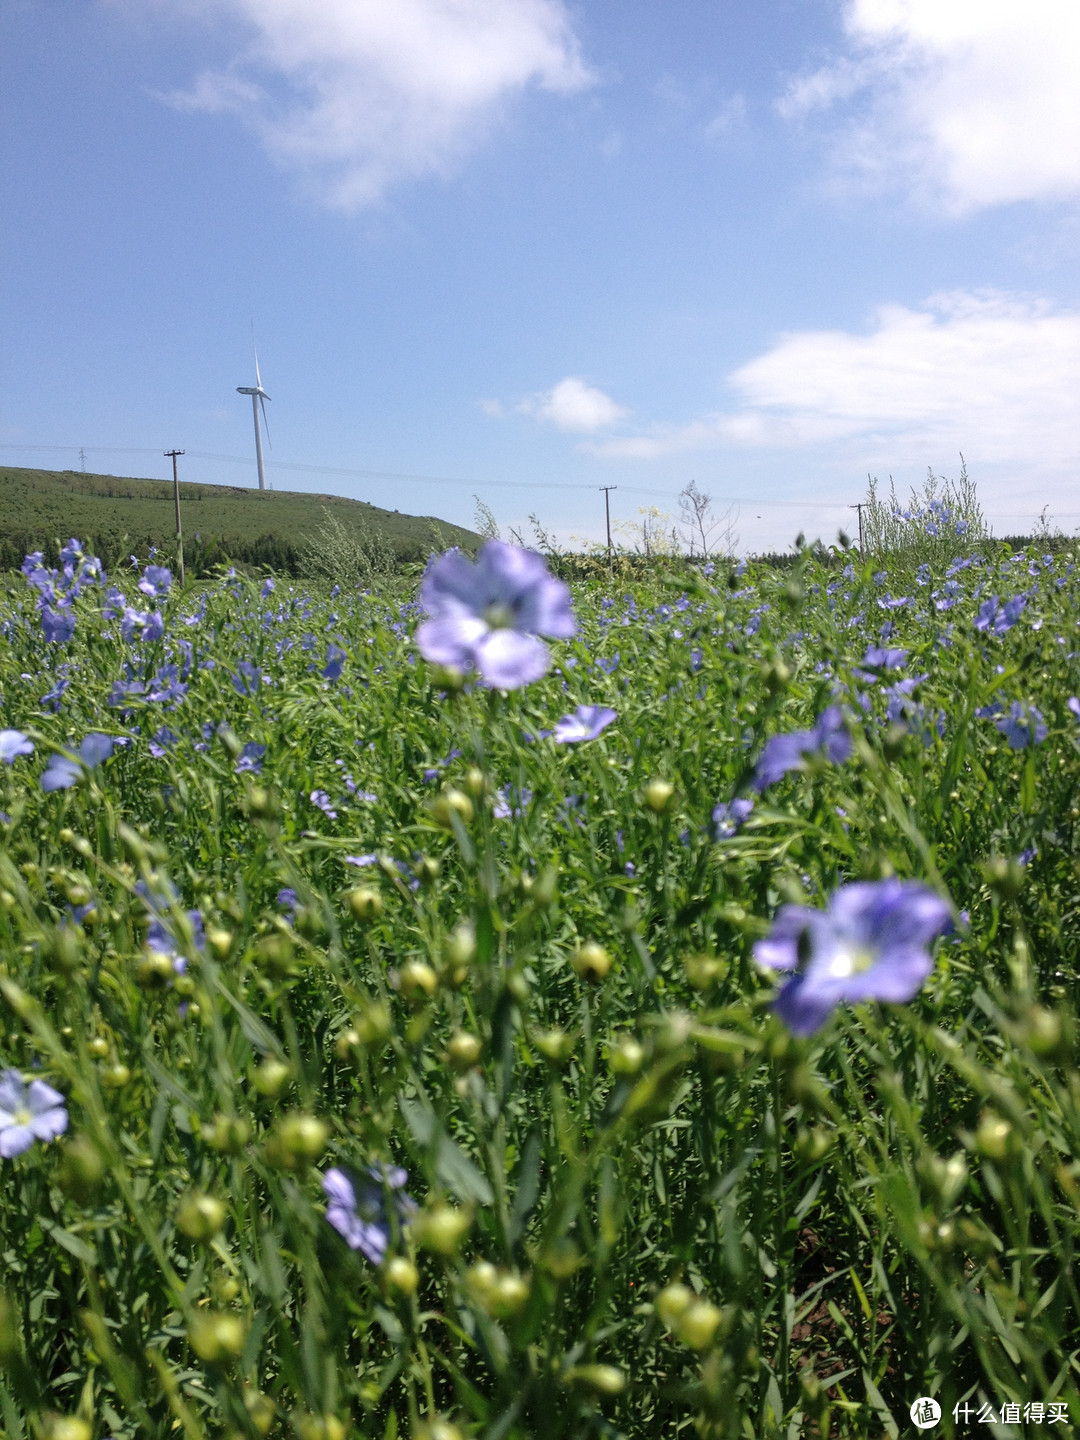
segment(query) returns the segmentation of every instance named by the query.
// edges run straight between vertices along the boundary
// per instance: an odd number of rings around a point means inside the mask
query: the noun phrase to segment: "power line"
[[[493,480],[476,480],[411,473],[324,466],[293,462],[271,461],[268,468],[294,472],[364,479],[392,479],[418,483],[477,486],[483,488],[536,490],[540,488],[575,491],[583,494],[596,491],[594,485],[539,481],[521,482]],[[826,502],[718,495],[711,497],[715,503],[808,510],[834,511],[854,507],[845,500]],[[0,450],[113,454],[162,455],[158,448],[105,446],[41,445],[0,443]],[[214,452],[187,451],[193,458],[252,467],[255,463],[250,457],[221,454]],[[677,499],[670,490],[620,484],[625,493]],[[1029,512],[993,512],[997,519],[1028,519],[1037,512],[1033,509]],[[1079,518],[1080,512],[1057,512],[1050,518]]]

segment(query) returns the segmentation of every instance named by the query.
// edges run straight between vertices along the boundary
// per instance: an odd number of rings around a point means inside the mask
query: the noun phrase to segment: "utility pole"
[[[867,502],[861,502],[847,507],[856,509],[858,513],[859,529],[859,545],[860,557],[864,559],[863,536],[863,525],[862,510]]]
[[[84,448],[80,448],[79,452],[80,456],[82,472],[86,474],[86,453]]]
[[[177,464],[177,457],[184,454],[184,450],[174,450],[164,453],[166,458],[172,458],[174,493],[175,516],[179,577],[181,590],[185,589],[185,575],[181,524],[180,503]]]
[[[607,531],[607,548],[610,561],[612,548],[610,520],[610,510],[609,491],[619,488],[616,486],[606,486],[604,487],[599,487],[605,494],[606,527]]]

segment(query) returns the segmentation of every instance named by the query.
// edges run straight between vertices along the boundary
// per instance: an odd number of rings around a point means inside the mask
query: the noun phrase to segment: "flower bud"
[[[238,1117],[231,1117],[218,1112],[209,1126],[203,1127],[201,1134],[205,1142],[218,1152],[233,1155],[239,1154],[250,1138],[250,1128],[247,1122]]]
[[[88,1422],[78,1417],[68,1416],[54,1416],[46,1422],[44,1433],[47,1440],[92,1440],[92,1428]]]
[[[57,928],[51,935],[48,942],[48,952],[51,963],[62,973],[70,976],[78,969],[81,961],[84,938],[81,929],[74,925],[64,925]]]
[[[127,1086],[131,1078],[131,1072],[128,1066],[120,1061],[104,1068],[101,1074],[101,1083],[105,1088],[118,1090]]]
[[[557,891],[558,873],[555,866],[549,864],[536,876],[523,875],[521,879],[522,891],[536,909],[544,909],[553,904]]]
[[[256,962],[273,980],[281,980],[287,978],[291,972],[294,953],[294,947],[289,935],[276,931],[260,938],[255,947]]]
[[[1002,1160],[1015,1149],[1016,1138],[1012,1126],[1004,1119],[991,1111],[985,1111],[982,1116],[975,1138],[976,1149],[984,1157],[993,1160]]]
[[[57,1182],[64,1193],[80,1204],[88,1204],[104,1172],[104,1162],[97,1148],[89,1138],[83,1135],[75,1135],[64,1143],[57,1172]]]
[[[962,1191],[967,1180],[968,1170],[967,1163],[962,1152],[957,1152],[948,1159],[944,1159],[936,1155],[927,1156],[918,1167],[921,1176],[928,1187],[933,1193],[939,1204],[946,1207],[952,1204]]]
[[[656,814],[661,814],[667,809],[675,792],[675,787],[669,782],[659,777],[653,779],[647,784],[643,793],[646,805]]]
[[[164,990],[174,978],[175,973],[172,957],[160,951],[150,950],[141,957],[136,967],[136,981],[141,988],[148,990]]]
[[[191,1239],[206,1242],[214,1238],[223,1227],[227,1212],[225,1204],[217,1197],[196,1191],[192,1191],[183,1197],[177,1209],[176,1224]]]
[[[434,969],[425,962],[417,960],[408,960],[402,966],[399,973],[399,981],[402,994],[410,1001],[417,1001],[433,996],[438,986],[438,978]]]
[[[684,964],[688,981],[695,989],[704,990],[708,989],[725,975],[727,968],[725,962],[716,957],[700,954],[694,954],[684,958]]]
[[[794,1147],[796,1155],[804,1164],[816,1164],[827,1154],[833,1143],[834,1137],[820,1125],[810,1129],[802,1128],[797,1134]]]
[[[598,982],[604,979],[611,968],[612,960],[609,952],[596,942],[590,941],[578,948],[571,957],[571,964],[579,978],[594,982]]]
[[[437,879],[441,871],[441,866],[438,858],[424,855],[415,861],[413,868],[415,875],[422,885],[432,885]]]
[[[553,1064],[561,1065],[569,1059],[574,1049],[575,1037],[558,1027],[541,1032],[533,1036],[533,1041],[544,1057]]]
[[[463,1432],[456,1424],[436,1415],[434,1419],[419,1423],[413,1432],[412,1440],[464,1440]]]
[[[419,1280],[419,1274],[416,1265],[406,1257],[394,1256],[385,1264],[385,1278],[387,1286],[405,1296],[409,1296],[415,1293]]]
[[[355,1028],[362,1046],[376,1048],[382,1045],[390,1036],[392,1029],[392,1021],[389,1011],[380,999],[370,1003],[355,1019]]]
[[[1025,879],[1024,868],[1016,857],[994,856],[980,867],[984,878],[991,889],[999,898],[1008,901],[1015,900],[1023,888]]]
[[[564,1382],[581,1384],[602,1394],[613,1395],[619,1394],[625,1389],[626,1379],[624,1371],[614,1366],[604,1364],[575,1365],[565,1373]]]
[[[492,1289],[489,1300],[489,1311],[495,1318],[508,1319],[518,1314],[527,1302],[530,1291],[529,1280],[513,1271],[501,1272]]]
[[[487,781],[483,771],[478,766],[471,766],[467,771],[463,781],[465,792],[474,799],[479,798],[485,791],[487,787]]]
[[[247,805],[249,816],[256,820],[271,820],[278,815],[280,807],[279,798],[273,790],[253,784],[248,791],[247,798]]]
[[[272,1399],[264,1393],[250,1386],[243,1391],[243,1403],[252,1424],[260,1436],[265,1436],[270,1431],[275,1417],[276,1407]]]
[[[412,1221],[410,1229],[419,1247],[444,1256],[452,1255],[471,1226],[473,1217],[469,1211],[454,1207],[445,1202],[436,1202],[429,1209],[419,1212]]]
[[[358,886],[349,891],[347,898],[349,907],[355,919],[361,923],[370,923],[379,917],[383,909],[383,901],[380,892],[371,886]]]
[[[712,1342],[722,1319],[720,1310],[710,1302],[696,1298],[687,1308],[680,1317],[675,1328],[678,1339],[693,1349],[700,1350],[706,1349]]]
[[[657,1314],[667,1329],[674,1331],[684,1314],[696,1298],[694,1292],[684,1284],[676,1282],[664,1287],[657,1296],[655,1306]]]
[[[335,1416],[327,1414],[319,1415],[310,1414],[299,1417],[295,1424],[301,1440],[345,1440],[347,1433],[347,1425]]]
[[[224,1305],[230,1304],[240,1295],[240,1285],[232,1275],[222,1275],[215,1280],[212,1287],[212,1292],[215,1300]]]
[[[540,1262],[545,1270],[557,1280],[568,1280],[581,1267],[583,1260],[580,1250],[576,1243],[569,1236],[561,1236],[552,1241],[543,1251]]]
[[[234,936],[230,931],[220,927],[212,927],[206,931],[207,942],[216,958],[223,961],[228,957],[234,941]]]
[[[109,1043],[103,1036],[94,1036],[89,1041],[87,1047],[89,1054],[95,1058],[104,1058],[109,1052]]]
[[[188,1329],[188,1340],[197,1356],[207,1364],[220,1365],[238,1357],[243,1350],[246,1337],[246,1327],[241,1316],[231,1311],[200,1311],[193,1317]]]
[[[458,1029],[453,1032],[447,1047],[447,1056],[452,1066],[458,1070],[467,1070],[476,1064],[482,1052],[482,1043],[479,1037],[469,1032]]]
[[[330,1128],[325,1121],[309,1113],[293,1111],[279,1122],[271,1139],[272,1157],[286,1168],[294,1168],[316,1161],[322,1154],[330,1136]]]
[[[639,1072],[645,1060],[645,1050],[636,1038],[628,1034],[624,1034],[617,1037],[609,1053],[608,1064],[614,1075],[631,1076]]]
[[[447,829],[452,828],[451,816],[456,814],[463,824],[470,824],[474,815],[474,808],[469,796],[462,791],[455,788],[448,788],[433,800],[430,807],[431,813],[437,824]]]
[[[455,976],[459,970],[464,972],[472,962],[476,954],[476,939],[475,928],[471,920],[462,920],[455,926],[446,943],[446,963]],[[464,974],[457,983],[461,983],[464,979]]]
[[[256,1069],[253,1076],[253,1082],[256,1089],[264,1097],[272,1099],[278,1096],[292,1075],[292,1066],[273,1056],[267,1056]]]

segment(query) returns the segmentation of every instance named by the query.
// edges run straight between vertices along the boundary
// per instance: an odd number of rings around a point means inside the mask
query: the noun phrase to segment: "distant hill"
[[[185,558],[190,575],[206,574],[216,562],[271,567],[280,573],[299,574],[304,540],[316,536],[325,523],[324,507],[349,531],[381,535],[392,546],[400,564],[425,559],[432,550],[456,545],[473,552],[481,538],[465,529],[431,517],[416,517],[340,496],[181,482],[180,489]],[[41,549],[55,565],[58,545],[73,537],[89,542],[108,569],[131,551],[144,558],[152,545],[171,557],[175,549],[173,481],[128,478],[77,472],[0,467],[0,570],[17,569],[28,552]]]

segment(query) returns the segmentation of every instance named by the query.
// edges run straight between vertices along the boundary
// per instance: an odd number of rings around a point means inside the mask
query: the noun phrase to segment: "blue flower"
[[[0,730],[0,760],[10,765],[17,756],[30,755],[34,750],[34,745],[32,741],[18,730],[10,729]]]
[[[310,794],[309,798],[311,803],[318,808],[331,819],[337,819],[337,812],[332,807],[330,798],[326,792],[319,789],[314,789]]]
[[[714,836],[717,841],[731,838],[738,831],[754,809],[754,800],[747,798],[736,798],[729,803],[721,802],[714,809],[711,816],[714,826]]]
[[[144,594],[153,599],[161,598],[168,594],[172,583],[172,575],[168,568],[155,565],[147,565],[138,584],[138,589]]]
[[[325,664],[321,672],[324,678],[336,681],[340,676],[347,657],[346,651],[334,643],[329,641],[327,648]]]
[[[869,645],[860,664],[885,669],[893,669],[902,667],[908,659],[908,651],[900,648],[888,648]]]
[[[79,748],[77,759],[60,753],[54,754],[50,759],[40,781],[42,789],[49,792],[74,786],[86,771],[95,768],[111,755],[114,745],[112,737],[97,733],[91,733],[85,737]]]
[[[160,727],[155,733],[149,742],[148,747],[151,755],[160,759],[179,743],[179,737],[167,727]]]
[[[249,661],[243,660],[238,663],[237,673],[230,675],[233,686],[239,695],[253,695],[258,691],[261,681],[261,675],[253,663]]]
[[[984,632],[989,631],[998,636],[1003,635],[1014,626],[1026,605],[1026,597],[1022,594],[1013,597],[1000,607],[997,595],[993,595],[979,607],[975,624],[977,629]]]
[[[322,1185],[328,1200],[326,1219],[351,1249],[360,1251],[373,1264],[378,1265],[384,1259],[391,1236],[391,1225],[387,1207],[388,1194],[396,1211],[399,1224],[406,1223],[416,1204],[402,1191],[408,1177],[402,1168],[391,1166],[372,1166],[366,1171],[370,1181],[358,1190],[353,1176],[342,1168],[333,1167],[322,1176]]]
[[[266,598],[276,589],[274,579],[268,577],[264,582],[260,592],[262,598]]]
[[[793,770],[806,768],[806,756],[818,754],[833,763],[841,763],[850,757],[853,747],[840,707],[833,705],[824,710],[812,730],[774,735],[767,740],[754,772],[753,787],[760,792]]]
[[[69,642],[74,634],[75,620],[74,614],[70,610],[64,609],[55,610],[47,603],[42,605],[40,614],[43,631],[47,642],[62,644]]]
[[[267,746],[253,742],[248,742],[244,746],[234,768],[236,773],[261,773],[263,759]]]
[[[1008,714],[1000,715],[994,722],[996,727],[1006,738],[1010,747],[1014,750],[1023,749],[1033,743],[1040,743],[1045,739],[1048,732],[1041,713],[1034,705],[1028,706],[1016,700]]]
[[[50,1141],[66,1131],[69,1118],[64,1105],[64,1097],[43,1081],[35,1079],[26,1087],[19,1070],[9,1069],[0,1076],[0,1157],[11,1158],[26,1151],[35,1140]]]
[[[577,743],[597,738],[606,727],[616,719],[618,713],[611,707],[595,706],[578,706],[574,715],[563,716],[555,725],[554,738],[558,743]]]
[[[428,661],[463,670],[478,670],[485,685],[505,690],[516,689],[541,677],[549,667],[550,655],[539,635],[569,639],[577,630],[567,586],[550,575],[541,556],[494,539],[485,544],[474,566],[460,551],[450,551],[428,566],[419,597],[430,618],[420,625],[415,635],[421,655]]]
[[[792,973],[774,1002],[777,1013],[794,1035],[809,1035],[820,1029],[837,1004],[872,999],[894,1002],[911,1000],[934,968],[928,946],[950,925],[950,906],[926,885],[892,878],[879,882],[857,882],[841,886],[832,896],[825,911],[797,905],[781,906],[769,936],[754,945],[754,958],[761,966]]]

